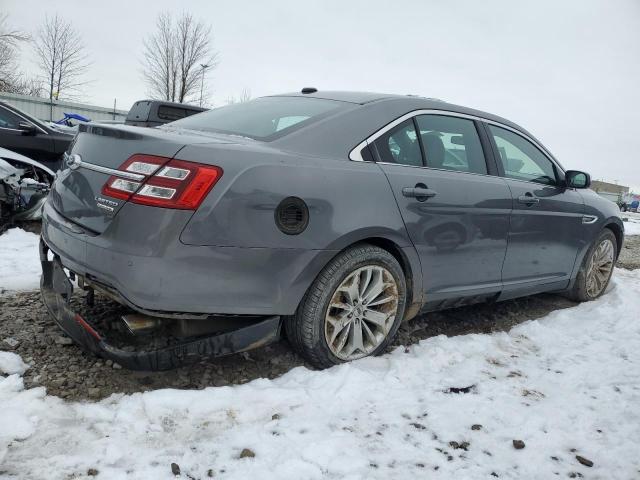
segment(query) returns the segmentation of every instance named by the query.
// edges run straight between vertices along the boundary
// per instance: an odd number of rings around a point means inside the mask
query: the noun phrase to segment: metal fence
[[[0,92],[0,100],[9,104],[43,121],[55,121],[61,119],[65,113],[76,113],[89,118],[94,121],[103,120],[119,120],[124,121],[128,112],[127,111],[65,101],[50,100],[46,98]]]

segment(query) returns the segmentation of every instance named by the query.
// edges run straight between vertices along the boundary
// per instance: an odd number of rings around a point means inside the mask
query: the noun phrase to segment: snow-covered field
[[[431,338],[407,349],[399,348],[389,354],[318,372],[299,367],[275,380],[257,380],[241,386],[210,388],[199,391],[163,390],[125,396],[116,394],[98,403],[72,403],[46,395],[44,388],[24,389],[21,374],[26,367],[14,353],[0,353],[0,369],[10,375],[0,379],[0,478],[88,478],[87,471],[107,479],[172,479],[171,462],[179,464],[184,478],[207,478],[210,468],[215,478],[334,479],[480,478],[545,479],[581,473],[585,478],[640,479],[640,271],[617,270],[612,290],[597,301],[553,313],[540,320],[527,322],[506,333]],[[577,454],[593,462],[592,468],[578,463]],[[523,440],[526,448],[517,451],[512,440]],[[249,449],[255,457],[239,458],[243,449]],[[454,394],[451,387],[464,389]]]

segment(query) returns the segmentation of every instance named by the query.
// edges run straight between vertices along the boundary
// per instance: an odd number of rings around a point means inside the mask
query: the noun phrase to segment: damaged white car
[[[51,169],[40,163],[27,157],[0,147],[0,232],[16,221],[40,220],[42,208],[54,178],[56,174]]]

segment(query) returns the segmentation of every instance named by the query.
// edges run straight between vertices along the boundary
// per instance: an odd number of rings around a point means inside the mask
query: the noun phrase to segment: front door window
[[[498,149],[499,159],[501,161],[506,177],[515,179],[529,181],[549,185],[557,185],[557,175],[555,167],[550,159],[546,156],[535,146],[523,137],[508,130],[489,124],[489,128]]]

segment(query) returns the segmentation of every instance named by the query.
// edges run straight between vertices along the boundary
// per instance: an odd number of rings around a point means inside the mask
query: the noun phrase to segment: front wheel
[[[611,230],[605,228],[596,239],[585,256],[573,288],[569,294],[570,298],[577,301],[587,301],[596,299],[604,293],[612,275],[617,255],[617,241],[615,236]]]
[[[312,284],[294,315],[285,320],[286,334],[293,347],[307,360],[316,367],[323,368],[383,352],[395,335],[404,314],[406,298],[406,283],[403,271],[397,260],[387,251],[373,245],[361,244],[342,252],[327,265]]]

